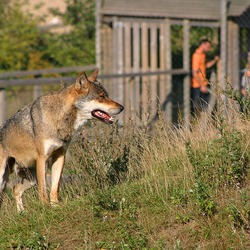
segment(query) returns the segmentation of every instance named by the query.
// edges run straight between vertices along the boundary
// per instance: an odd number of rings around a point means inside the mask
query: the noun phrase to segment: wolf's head
[[[75,104],[78,110],[77,121],[81,123],[85,120],[89,120],[93,118],[96,118],[106,123],[111,124],[114,120],[113,115],[119,114],[124,108],[123,106],[116,102],[110,99],[106,90],[97,79],[98,73],[98,69],[96,69],[89,77],[84,72],[80,74],[76,81],[74,85],[74,89],[77,94]],[[80,126],[78,124],[76,127]]]

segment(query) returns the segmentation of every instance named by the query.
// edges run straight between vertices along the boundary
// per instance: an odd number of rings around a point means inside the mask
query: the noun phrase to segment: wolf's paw
[[[55,202],[51,201],[50,203],[51,207],[59,207],[59,203],[57,202]]]

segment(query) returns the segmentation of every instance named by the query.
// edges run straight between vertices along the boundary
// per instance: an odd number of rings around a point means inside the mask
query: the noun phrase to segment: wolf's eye
[[[102,94],[99,94],[100,99],[101,98],[105,98],[105,97],[104,93],[100,93]]]

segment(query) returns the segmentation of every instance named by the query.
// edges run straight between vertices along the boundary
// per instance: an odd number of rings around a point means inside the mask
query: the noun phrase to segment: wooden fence
[[[136,72],[117,74],[100,74],[98,79],[101,79],[103,84],[109,93],[111,98],[119,102],[125,106],[125,109],[121,118],[121,122],[126,122],[130,119],[135,119],[140,123],[151,120],[152,121],[156,119],[158,107],[165,111],[170,104],[170,98],[169,93],[161,93],[161,99],[157,96],[152,96],[152,91],[150,94],[150,89],[158,89],[159,84],[167,86],[168,82],[166,82],[167,76],[181,76],[185,77],[189,75],[189,71],[182,69],[174,69],[170,70],[159,70],[143,72]],[[59,74],[71,73],[75,72],[77,77],[79,71],[92,71],[96,68],[95,64],[83,67],[77,67],[57,68],[37,70],[25,71],[6,72],[0,74],[0,125],[6,120],[6,92],[9,87],[18,86],[33,86],[33,99],[35,99],[42,94],[41,89],[42,85],[67,83],[72,83],[75,81],[76,77],[60,77]],[[163,83],[162,79],[166,79]],[[20,107],[16,107],[17,111]]]

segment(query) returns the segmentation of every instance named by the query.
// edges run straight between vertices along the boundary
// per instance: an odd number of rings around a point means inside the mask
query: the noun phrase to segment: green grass
[[[149,135],[145,129],[136,127],[132,124],[120,129],[116,125],[108,126],[97,123],[85,128],[72,144],[64,173],[73,177],[71,181],[60,188],[61,203],[59,207],[51,208],[45,207],[39,203],[36,188],[28,191],[24,194],[25,213],[18,214],[10,191],[6,195],[0,213],[0,249],[153,249],[249,249],[250,217],[250,181],[249,177],[250,137],[250,122],[246,119],[234,118],[233,121],[215,120],[209,121],[206,126],[199,122],[192,124],[192,129],[171,129],[161,121],[156,124],[153,135]]]

